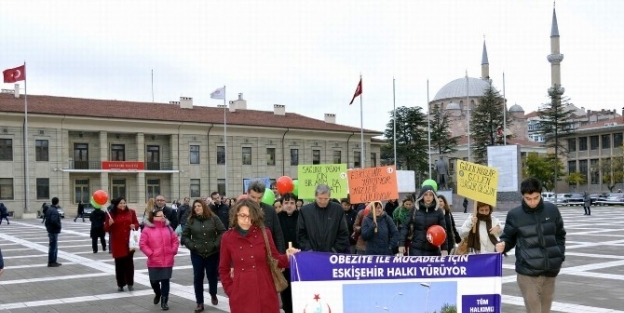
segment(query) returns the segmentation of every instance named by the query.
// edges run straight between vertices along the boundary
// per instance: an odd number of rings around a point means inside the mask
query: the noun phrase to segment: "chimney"
[[[336,115],[331,113],[325,113],[325,123],[332,124],[336,124]]]
[[[227,105],[226,105],[220,104],[222,105],[217,105],[217,108],[227,108]]]
[[[15,92],[14,94],[15,98],[19,98],[20,96],[20,88],[19,84],[15,84]]]
[[[230,112],[236,112],[236,106],[235,101],[231,100],[229,102],[229,108]]]
[[[285,105],[275,104],[274,105],[274,114],[277,115],[281,116],[285,116],[286,112],[285,111]]]
[[[233,101],[230,101],[230,110],[231,112],[235,112],[237,110],[246,110],[247,108],[247,104],[245,99],[244,101],[243,94],[241,93],[238,94],[238,99]]]
[[[180,100],[180,108],[187,109],[193,109],[193,98],[191,97],[182,97],[181,95]]]
[[[180,105],[180,102],[178,101],[169,101],[169,104],[176,105]]]

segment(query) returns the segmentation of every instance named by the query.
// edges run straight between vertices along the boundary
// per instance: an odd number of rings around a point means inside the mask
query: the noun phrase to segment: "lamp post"
[[[388,307],[383,309],[386,309],[384,310],[390,311],[390,309],[394,299],[398,296],[402,296],[404,294],[401,292],[399,292],[393,296],[389,302]]]
[[[429,313],[428,307],[428,303],[430,288],[430,284],[428,283],[420,283],[421,286],[427,288],[426,305],[426,313]]]

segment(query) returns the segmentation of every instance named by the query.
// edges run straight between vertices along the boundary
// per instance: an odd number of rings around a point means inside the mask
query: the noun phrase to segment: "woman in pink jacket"
[[[162,210],[156,209],[149,212],[140,240],[139,246],[141,250],[147,257],[147,264],[150,282],[155,294],[153,302],[155,304],[161,303],[161,310],[168,310],[168,298],[172,273],[172,269],[174,264],[174,258],[177,253],[179,245],[178,237],[169,225],[169,221],[165,218]]]

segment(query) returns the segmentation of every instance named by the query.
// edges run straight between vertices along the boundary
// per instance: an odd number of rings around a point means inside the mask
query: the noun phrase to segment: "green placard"
[[[331,198],[346,198],[348,193],[347,178],[347,164],[322,164],[320,165],[298,165],[299,195],[299,199],[314,199],[317,185],[322,184],[328,185],[332,191],[331,194]]]

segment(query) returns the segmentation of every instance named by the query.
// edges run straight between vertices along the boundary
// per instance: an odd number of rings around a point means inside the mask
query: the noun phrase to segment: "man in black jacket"
[[[170,207],[166,206],[166,200],[164,196],[159,194],[156,198],[156,206],[158,209],[163,211],[166,218],[170,223],[171,228],[174,230],[176,229],[179,223],[177,215],[177,212]]]
[[[183,201],[183,204],[179,206],[177,212],[177,216],[179,223],[180,226],[181,224],[181,230],[184,231],[190,212],[190,199],[189,197],[185,197]]]
[[[222,198],[220,194],[216,191],[211,193],[210,197],[211,197],[213,204],[209,206],[215,214],[219,217],[226,229],[229,229],[229,208],[226,204],[222,202]]]
[[[262,181],[257,180],[250,183],[247,190],[248,198],[252,200],[257,202],[261,207],[264,213],[264,223],[266,227],[270,230],[276,247],[280,253],[284,254],[286,250],[283,233],[281,228],[277,214],[273,206],[261,202],[265,192],[266,187]]]
[[[52,205],[47,208],[45,219],[45,226],[48,233],[49,241],[48,263],[48,267],[58,267],[63,265],[57,262],[58,246],[58,236],[62,229],[61,220],[60,216],[58,212],[59,198],[55,197],[52,200]]]
[[[503,254],[515,247],[517,281],[524,299],[525,306],[528,313],[550,313],[555,287],[555,280],[565,259],[565,239],[566,233],[561,215],[556,205],[545,201],[541,198],[542,186],[541,182],[535,178],[527,178],[521,184],[521,191],[523,199],[522,205],[508,212],[503,233],[500,237],[501,242],[496,245],[496,251]]]
[[[294,248],[299,248],[297,241],[297,224],[299,212],[296,207],[297,197],[291,193],[287,193],[282,196],[281,200],[282,206],[282,211],[278,215],[279,221],[287,247],[290,242]],[[282,308],[285,313],[293,313],[292,302],[292,293],[290,285],[284,290],[280,294],[282,301]],[[283,273],[286,279],[290,282],[290,269],[286,268]]]
[[[298,225],[297,239],[302,251],[310,251],[340,253],[345,253],[349,246],[349,235],[345,214],[340,204],[329,201],[331,194],[331,190],[328,185],[321,184],[316,187],[315,194],[315,202],[303,206],[300,211]]]

